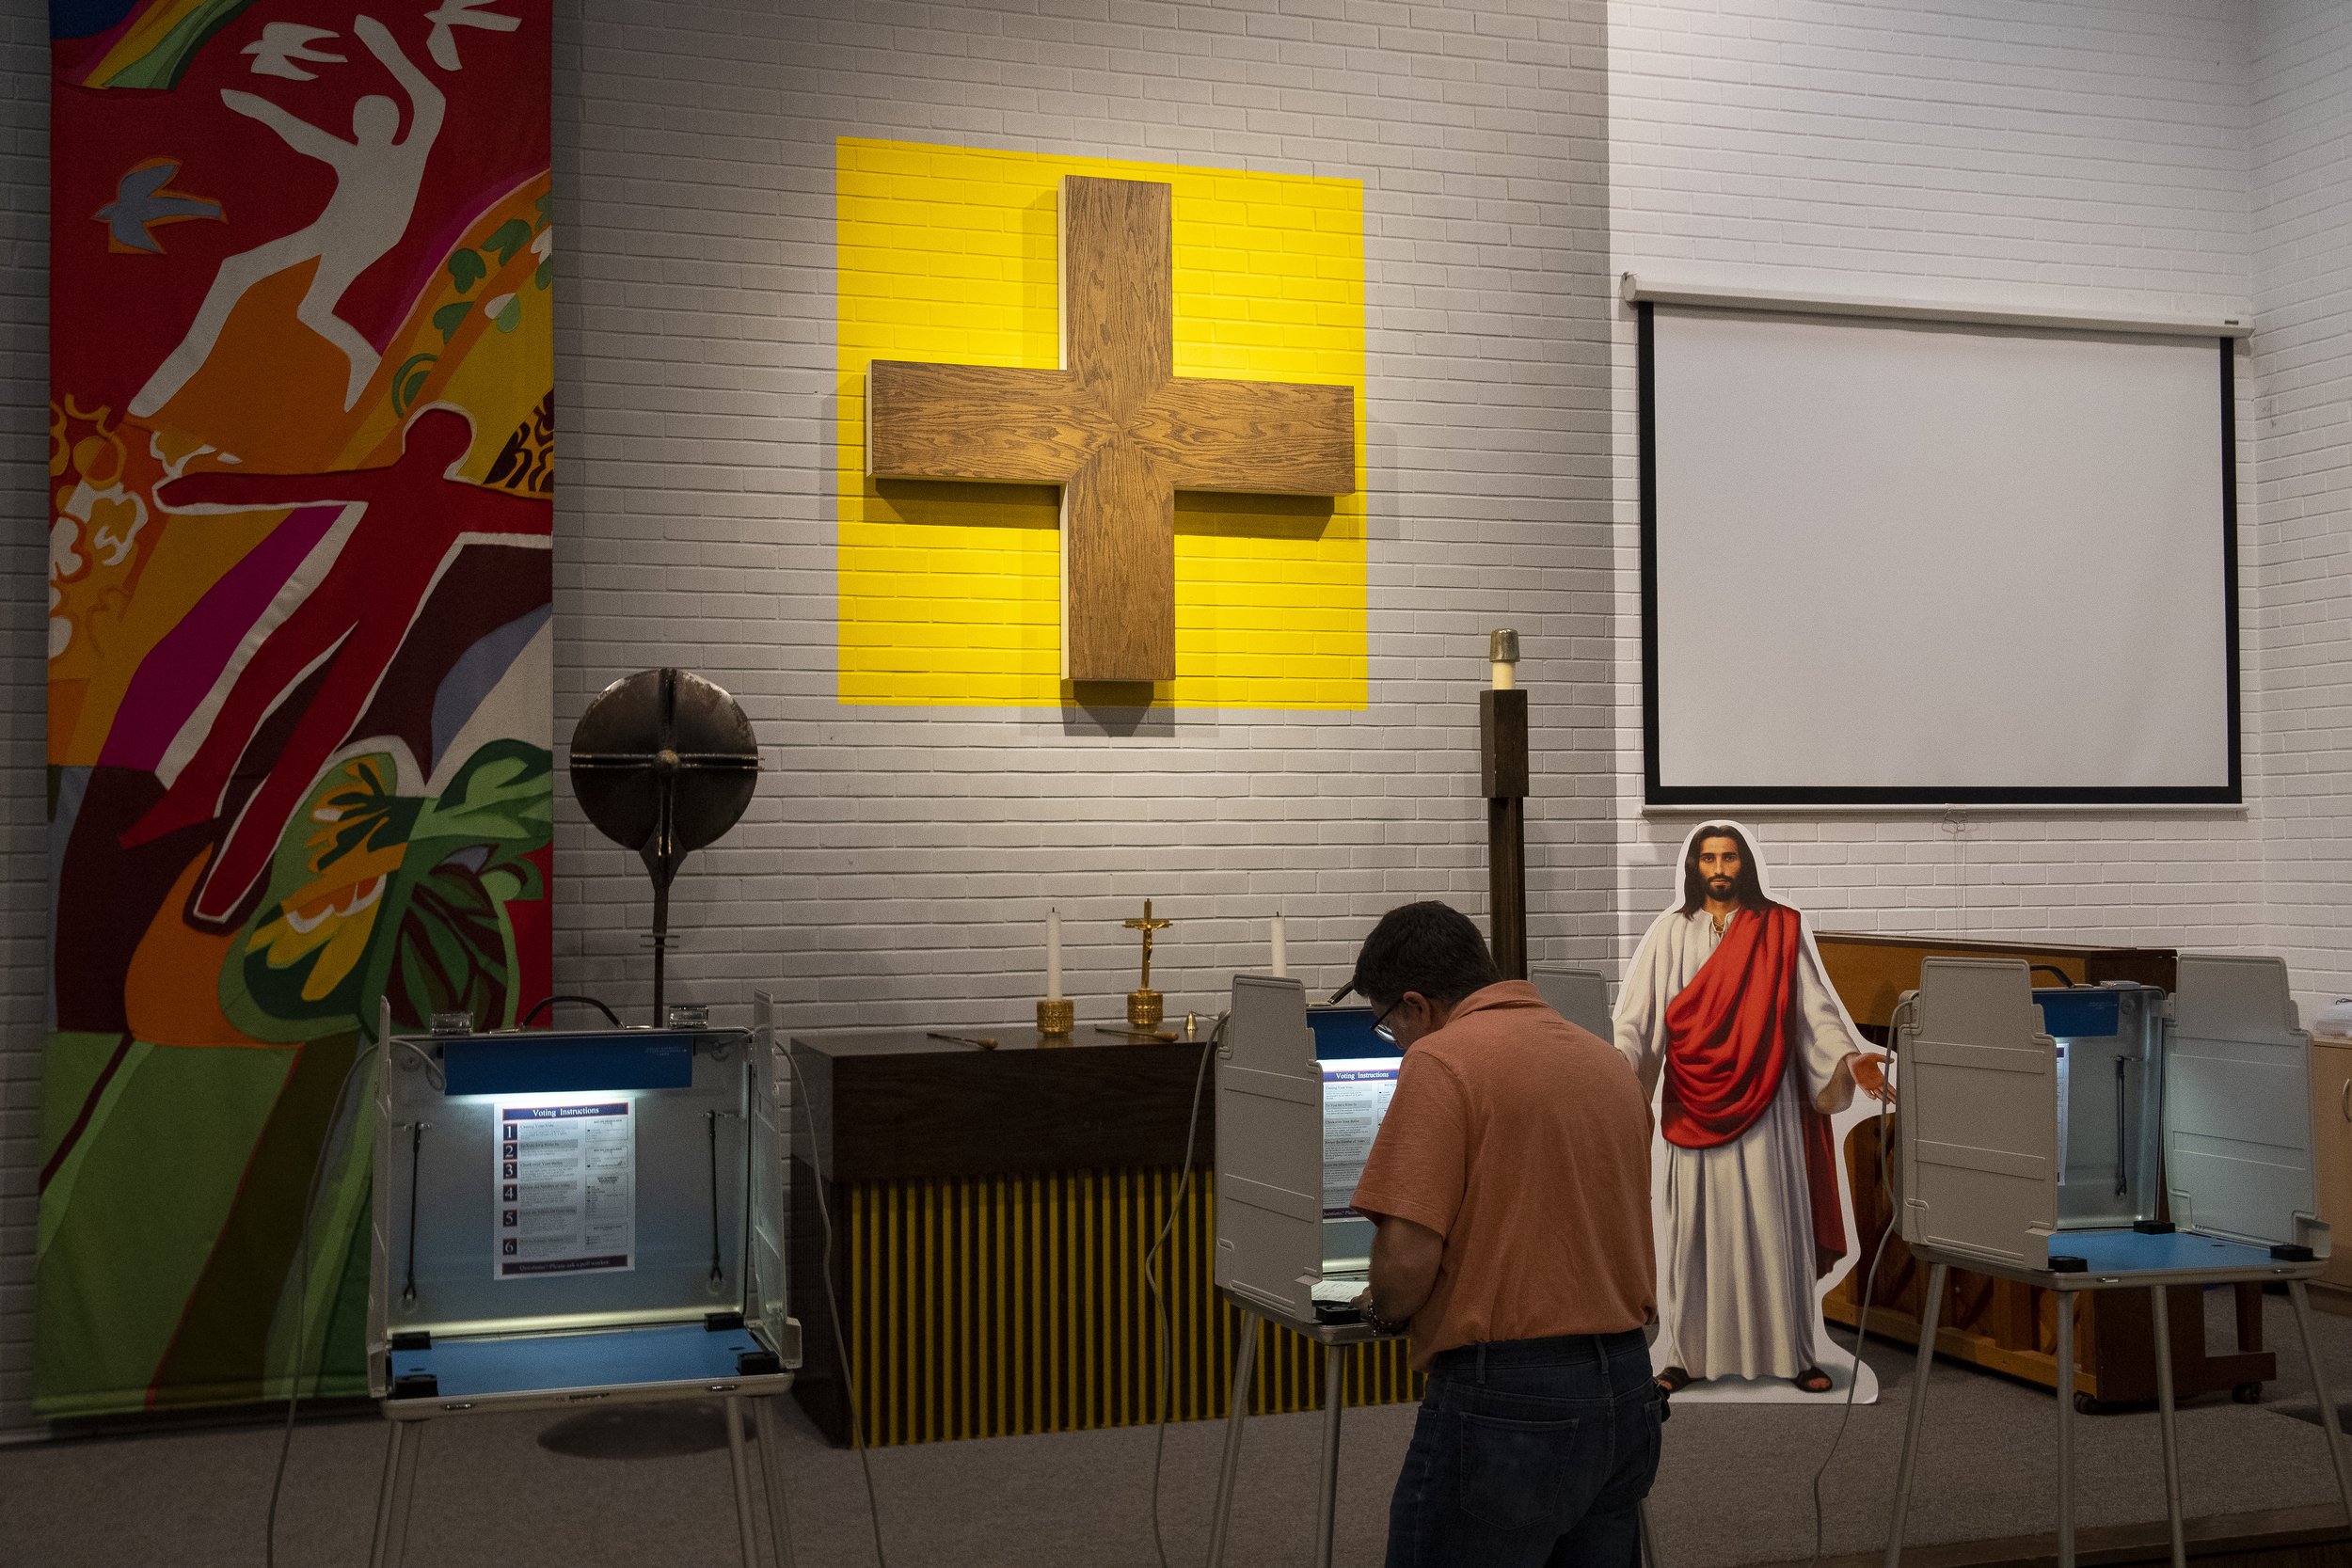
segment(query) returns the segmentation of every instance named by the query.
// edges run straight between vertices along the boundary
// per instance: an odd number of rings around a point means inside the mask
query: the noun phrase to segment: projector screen
[[[1640,306],[1646,800],[1653,805],[2235,803],[2239,798],[2232,362],[2228,341]]]

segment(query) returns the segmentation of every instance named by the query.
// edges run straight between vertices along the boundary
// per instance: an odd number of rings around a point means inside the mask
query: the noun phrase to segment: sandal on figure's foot
[[[1796,1375],[1791,1381],[1801,1391],[1819,1394],[1831,1392],[1834,1388],[1834,1379],[1825,1371],[1817,1366],[1807,1368]]]
[[[1656,1374],[1655,1381],[1662,1393],[1670,1396],[1680,1391],[1696,1380],[1688,1370],[1678,1366],[1670,1366]]]

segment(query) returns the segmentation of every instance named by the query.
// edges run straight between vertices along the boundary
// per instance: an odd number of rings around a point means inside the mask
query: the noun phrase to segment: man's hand
[[[1438,1281],[1444,1243],[1439,1233],[1414,1222],[1391,1215],[1377,1216],[1370,1269],[1370,1287],[1356,1302],[1359,1310],[1368,1305],[1378,1318],[1392,1323],[1406,1323],[1425,1305]]]
[[[1871,1099],[1892,1103],[1895,1096],[1886,1075],[1887,1059],[1883,1054],[1853,1053],[1846,1060],[1854,1083]]]

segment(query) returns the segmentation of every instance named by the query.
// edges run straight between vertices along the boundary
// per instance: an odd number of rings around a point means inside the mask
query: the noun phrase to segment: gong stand
[[[670,887],[687,855],[720,839],[739,820],[755,789],[761,764],[749,721],[727,691],[691,672],[666,667],[616,681],[592,702],[574,731],[569,766],[575,793],[590,820],[609,838],[638,852],[653,882],[654,1025],[663,1025]]]

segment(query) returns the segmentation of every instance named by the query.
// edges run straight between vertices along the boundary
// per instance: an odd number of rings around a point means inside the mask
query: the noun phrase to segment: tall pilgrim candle
[[[1279,911],[1273,916],[1271,926],[1271,942],[1272,955],[1271,973],[1277,977],[1287,977],[1286,930],[1284,918]]]
[[[1049,910],[1047,935],[1047,1001],[1063,1001],[1063,979],[1061,921],[1057,909]]]

